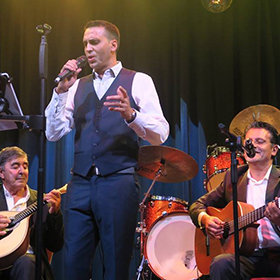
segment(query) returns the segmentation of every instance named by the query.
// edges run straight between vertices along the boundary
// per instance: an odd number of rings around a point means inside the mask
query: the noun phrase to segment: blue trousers
[[[139,202],[139,186],[136,174],[121,174],[117,173],[112,175],[104,177],[100,176],[94,176],[89,179],[84,178],[77,175],[73,176],[68,186],[66,199],[65,218],[65,279],[70,280],[88,280],[91,276],[91,264],[97,246],[100,242],[103,259],[104,280],[125,280],[129,278],[129,267],[133,249],[134,238],[137,221]]]

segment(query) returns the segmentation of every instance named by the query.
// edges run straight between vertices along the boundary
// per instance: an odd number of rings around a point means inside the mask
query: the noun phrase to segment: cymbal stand
[[[140,221],[139,225],[141,225],[135,230],[138,232],[140,232],[140,250],[142,257],[142,259],[139,267],[137,271],[137,280],[139,280],[144,266],[147,262],[144,255],[144,235],[146,232],[146,225],[144,219],[144,212],[146,207],[145,202],[150,193],[150,192],[156,181],[161,175],[161,168],[164,162],[161,159],[161,165],[157,172],[156,171],[155,176],[151,184],[142,201],[139,205],[140,215]]]

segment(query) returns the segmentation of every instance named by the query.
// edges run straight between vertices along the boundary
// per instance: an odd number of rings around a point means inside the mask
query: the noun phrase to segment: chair
[[[48,258],[49,264],[51,264],[53,255],[53,252],[52,252],[47,249],[46,250]]]

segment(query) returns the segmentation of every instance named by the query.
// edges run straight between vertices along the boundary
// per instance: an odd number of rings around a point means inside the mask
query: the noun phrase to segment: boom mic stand
[[[238,217],[237,198],[237,164],[238,162],[236,158],[236,151],[242,151],[241,137],[237,137],[229,132],[225,127],[223,124],[219,124],[219,127],[222,133],[226,134],[229,138],[228,137],[225,141],[228,145],[230,149],[231,153],[231,180],[233,192],[232,194],[233,196],[233,206],[234,226],[234,230],[235,258],[236,280],[240,280],[240,263],[239,242]]]

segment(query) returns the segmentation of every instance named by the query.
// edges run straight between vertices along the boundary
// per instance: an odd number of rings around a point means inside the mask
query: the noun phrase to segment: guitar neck
[[[37,201],[35,202],[29,206],[24,210],[15,215],[11,222],[7,228],[10,228],[14,226],[21,221],[31,215],[36,212],[38,207],[37,206]],[[43,205],[44,205],[48,202],[44,201],[43,200]]]
[[[244,228],[249,225],[263,218],[264,217],[264,213],[266,208],[266,205],[263,206],[253,211],[244,215],[244,216],[239,217],[238,226],[239,230]]]
[[[29,206],[24,210],[20,212],[14,216],[11,222],[8,226],[7,228],[11,228],[24,219],[29,216],[36,212],[38,207],[37,206],[37,201],[35,202]],[[58,190],[60,194],[62,194],[66,193],[68,184],[65,184],[64,186],[59,189]],[[47,204],[47,202],[45,201],[43,201],[43,205]]]
[[[238,230],[239,230],[243,229],[257,221],[263,218],[266,207],[266,205],[263,206],[252,211],[242,216],[238,217]],[[229,233],[229,235],[234,233],[234,222],[233,220],[228,223],[229,229],[228,235]]]

